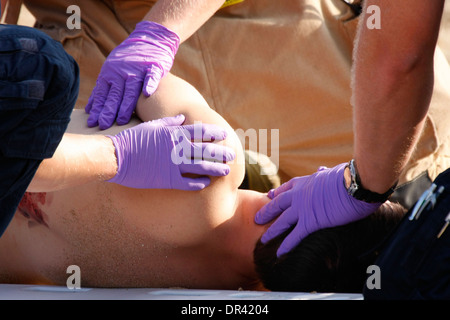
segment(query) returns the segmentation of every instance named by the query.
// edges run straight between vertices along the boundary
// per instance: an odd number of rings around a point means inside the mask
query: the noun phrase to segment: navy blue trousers
[[[432,186],[417,203],[417,211],[413,206],[393,233],[379,249],[380,253],[375,263],[380,269],[379,288],[364,288],[364,298],[368,300],[450,300],[450,168],[437,177]]]
[[[28,27],[12,25],[0,25],[0,236],[3,234],[13,216],[18,205],[42,160],[52,157],[68,125],[73,108],[78,95],[79,83],[79,71],[78,66],[74,59],[66,53],[61,44],[57,42],[38,30]]]

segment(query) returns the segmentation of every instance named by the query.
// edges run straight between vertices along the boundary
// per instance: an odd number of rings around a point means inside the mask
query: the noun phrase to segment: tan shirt
[[[321,165],[332,166],[350,160],[353,154],[352,108],[350,104],[351,89],[350,81],[353,42],[357,24],[356,20],[346,21],[352,16],[350,11],[340,0],[247,0],[241,3],[221,9],[197,32],[180,47],[172,71],[192,84],[202,93],[212,108],[216,110],[236,129],[267,130],[267,152],[269,156],[278,153],[280,173],[285,180],[294,176],[312,174]],[[82,80],[78,107],[83,108],[86,103],[107,53],[122,41],[132,29],[134,24],[142,19],[154,1],[25,0],[26,4],[46,31],[64,43],[65,48],[80,63]],[[440,172],[450,166],[449,148],[450,126],[450,68],[439,47],[436,51],[435,87],[425,131],[400,183],[412,179],[427,169],[432,180]],[[68,16],[65,11],[70,4],[79,4],[84,25],[81,30],[69,31],[64,24]],[[271,132],[279,132],[278,140],[271,141]],[[262,131],[260,138],[265,138]]]

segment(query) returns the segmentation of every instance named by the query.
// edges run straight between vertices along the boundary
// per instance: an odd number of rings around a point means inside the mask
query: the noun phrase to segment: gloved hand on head
[[[277,252],[278,257],[290,251],[295,247],[308,235],[320,229],[342,225],[364,218],[375,211],[382,203],[370,203],[358,200],[349,195],[344,184],[344,172],[347,162],[332,168],[321,167],[315,174],[307,176],[293,178],[276,189],[271,191],[267,194],[272,200],[256,213],[255,220],[256,224],[266,224],[277,218],[260,239],[264,244],[293,227],[293,229],[281,244]]]

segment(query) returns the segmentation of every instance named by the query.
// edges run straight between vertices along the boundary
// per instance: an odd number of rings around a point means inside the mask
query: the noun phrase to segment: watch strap
[[[370,203],[380,203],[384,202],[389,199],[396,187],[397,183],[396,183],[386,192],[382,194],[374,192],[364,188],[361,183],[361,181],[356,167],[356,163],[354,159],[349,162],[348,167],[350,172],[351,180],[350,186],[347,189],[348,194],[358,200],[364,201]]]

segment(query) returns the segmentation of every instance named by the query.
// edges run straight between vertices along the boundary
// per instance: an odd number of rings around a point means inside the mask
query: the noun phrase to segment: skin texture
[[[144,20],[154,21],[177,33],[182,43],[184,41],[188,38],[196,31],[200,28],[202,24],[208,20],[223,4],[225,0],[158,0],[144,18]]]
[[[78,135],[66,134],[53,158],[44,160],[27,191],[36,192],[55,190],[80,185],[93,181],[103,181],[111,179],[117,171],[117,164],[114,155],[114,148],[110,139],[103,136],[89,137]],[[143,20],[153,21],[164,26],[177,34],[182,42],[188,38],[220,8],[224,2],[223,0],[159,0],[145,16]],[[75,149],[77,145],[91,146],[90,149],[81,148]],[[1,0],[2,8],[6,6],[7,0]],[[64,169],[71,167],[70,171]],[[85,131],[76,131],[80,133]]]
[[[366,0],[364,6],[354,50],[353,84],[354,125],[355,135],[355,157],[362,184],[365,188],[378,193],[384,193],[395,183],[405,166],[422,131],[429,106],[433,87],[433,60],[443,8],[444,0],[426,2],[419,0],[403,0],[399,1],[381,0]],[[372,14],[366,14],[367,8],[372,5],[380,7],[381,29],[370,29],[366,27],[366,21]]]
[[[30,192],[44,192],[53,191],[80,185],[95,181],[105,181],[111,179],[116,173],[118,168],[117,161],[115,154],[115,149],[111,139],[101,135],[87,135],[80,129],[77,134],[71,133],[65,133],[52,158],[43,160],[33,179],[27,189]]]
[[[0,241],[0,282],[25,283],[40,283],[65,285],[68,275],[65,271],[69,265],[78,265],[81,270],[81,286],[122,287],[170,287],[235,289],[241,288],[256,289],[260,288],[254,268],[252,254],[255,244],[266,228],[253,222],[255,212],[269,201],[265,194],[249,191],[237,190],[244,176],[243,153],[238,139],[223,119],[210,109],[194,89],[178,78],[167,76],[154,96],[140,99],[138,105],[138,114],[144,119],[151,119],[183,113],[186,117],[186,123],[192,123],[196,120],[217,124],[229,129],[228,138],[223,142],[236,150],[236,160],[230,164],[231,171],[227,177],[214,178],[210,186],[202,191],[156,190],[133,189],[107,182],[94,182],[53,192],[27,194],[28,202],[22,202],[13,220]],[[78,131],[81,127],[84,133],[97,133],[95,128],[85,129],[86,113],[74,111],[68,132]]]

